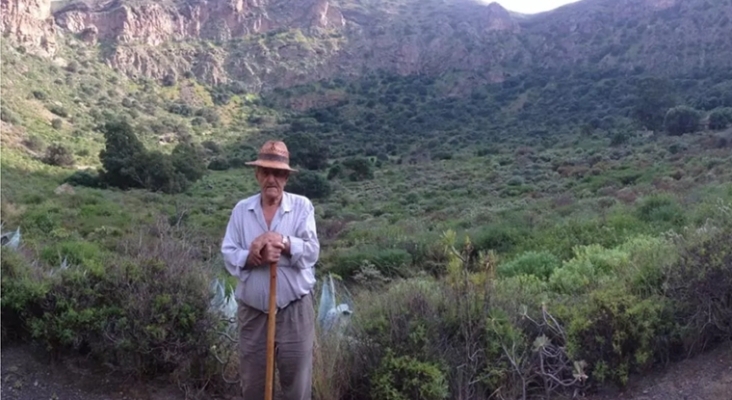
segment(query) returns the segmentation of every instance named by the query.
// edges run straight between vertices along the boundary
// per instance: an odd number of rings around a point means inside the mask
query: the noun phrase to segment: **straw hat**
[[[256,161],[246,162],[246,165],[263,167],[266,168],[279,169],[297,172],[297,170],[293,169],[289,166],[289,152],[284,142],[280,141],[275,141],[269,140],[260,149],[260,150]]]

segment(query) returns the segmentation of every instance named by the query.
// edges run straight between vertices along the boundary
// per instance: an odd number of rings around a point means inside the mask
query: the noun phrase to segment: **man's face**
[[[276,198],[281,195],[287,182],[289,175],[289,171],[285,170],[274,169],[259,167],[257,167],[256,173],[256,177],[263,195],[272,198]]]

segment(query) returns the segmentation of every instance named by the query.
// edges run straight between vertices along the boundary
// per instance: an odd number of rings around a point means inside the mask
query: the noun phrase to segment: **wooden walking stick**
[[[265,396],[265,400],[272,400],[274,391],[273,385],[274,377],[274,353],[276,318],[277,307],[276,300],[277,263],[273,262],[270,265],[270,280],[269,303],[267,337],[266,358],[267,356],[266,365]]]

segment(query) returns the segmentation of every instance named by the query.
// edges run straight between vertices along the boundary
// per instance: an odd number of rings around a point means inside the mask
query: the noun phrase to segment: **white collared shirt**
[[[313,205],[310,200],[303,196],[284,192],[281,204],[271,223],[271,230],[290,237],[290,257],[282,255],[278,263],[277,284],[277,306],[281,308],[310,292],[315,284],[314,267],[319,257],[320,244],[317,236]],[[260,202],[261,193],[239,201],[233,209],[226,230],[221,249],[227,271],[240,280],[235,291],[235,296],[249,306],[267,313],[269,304],[269,269],[268,265],[246,269],[242,269],[248,257],[250,244],[260,235],[268,231]]]

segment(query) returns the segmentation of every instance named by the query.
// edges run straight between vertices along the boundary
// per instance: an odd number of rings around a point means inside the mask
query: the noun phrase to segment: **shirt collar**
[[[284,213],[285,212],[290,212],[292,209],[292,200],[290,194],[286,192],[283,192],[282,200],[280,205]],[[256,209],[261,209],[261,193],[260,193],[252,199],[248,206],[248,210],[252,211]]]

